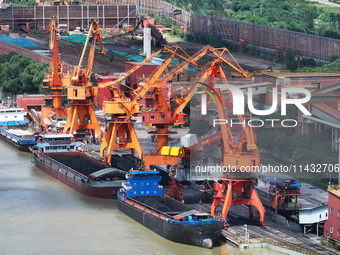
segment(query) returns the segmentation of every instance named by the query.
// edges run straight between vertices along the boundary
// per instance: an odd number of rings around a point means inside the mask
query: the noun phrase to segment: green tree
[[[210,129],[211,131],[212,127],[213,126],[210,126],[208,121],[202,120],[196,120],[191,118],[190,121],[190,133],[196,134],[199,137],[207,134]]]
[[[49,68],[49,64],[46,62],[39,63],[33,62],[26,67],[24,71],[20,76],[23,86],[22,90],[26,93],[32,94],[37,93],[43,93],[43,91],[41,85],[44,77]]]
[[[0,80],[0,84],[3,88],[3,92],[8,92],[14,94],[23,93],[23,84],[20,78],[21,73],[23,73],[25,69],[33,60],[32,60],[27,56],[25,56],[21,54],[16,54],[11,57],[8,62],[3,63],[1,66]]]
[[[228,18],[233,18],[235,16],[235,12],[233,10],[229,9],[225,9],[224,11],[225,13],[225,17]]]
[[[340,15],[336,7],[328,7],[326,8],[311,1],[303,0],[230,0],[226,1],[206,0],[188,0],[184,1],[176,0],[166,0],[174,5],[194,13],[208,16],[219,17],[263,25],[295,31],[316,34],[320,32],[323,36],[327,36],[333,38],[340,38],[340,19]],[[318,23],[315,22],[317,19]]]
[[[292,52],[291,51],[287,51],[285,54],[285,58],[286,68],[288,70],[297,70],[298,66],[298,63],[296,59],[295,60],[296,55]]]
[[[303,68],[310,71],[328,72],[339,72],[340,68],[340,58],[339,58],[328,64],[325,64],[321,66],[312,68],[308,67],[309,68]]]
[[[330,20],[332,27],[332,29],[337,30],[335,31],[339,31],[340,25],[340,14],[338,13],[331,12],[329,15]]]
[[[36,1],[34,0],[11,0],[11,4],[15,6],[17,5],[32,6],[36,6],[38,5]]]
[[[301,8],[302,22],[305,27],[306,28],[310,31],[312,31],[314,28],[314,19],[318,17],[318,11],[316,7],[314,6],[307,6],[307,5]]]
[[[0,66],[0,85],[3,89],[3,91],[16,95],[20,93],[39,93],[41,88],[42,80],[48,69],[49,63],[37,63],[27,56],[20,54],[15,54],[11,53],[6,56],[6,60],[2,59],[3,63]]]
[[[90,82],[92,82],[93,86],[97,87],[98,86],[98,82],[96,77],[95,74],[96,73],[92,73],[90,78]]]

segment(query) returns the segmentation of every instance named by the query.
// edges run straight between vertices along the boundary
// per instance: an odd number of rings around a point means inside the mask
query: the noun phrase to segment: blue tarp
[[[0,40],[5,41],[12,44],[16,45],[20,47],[26,48],[31,47],[37,47],[37,45],[33,43],[29,40],[27,38],[21,37],[17,38],[13,38],[9,36],[2,35],[1,37],[0,35]]]

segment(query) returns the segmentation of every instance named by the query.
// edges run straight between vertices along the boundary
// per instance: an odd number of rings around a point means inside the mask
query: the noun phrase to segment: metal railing
[[[270,239],[271,238],[260,238],[256,240],[258,240],[263,243],[268,243],[272,245],[287,249],[301,253],[311,255],[323,255],[320,253],[308,250],[304,248],[299,247],[294,245],[289,245],[291,244],[284,243]]]
[[[340,73],[334,72],[327,72],[313,71],[300,70],[296,71],[286,70],[275,70],[271,71],[261,71],[258,73],[270,75],[281,74],[292,74],[296,76],[305,76],[308,74],[314,74],[320,76],[331,76],[329,75],[336,76],[340,76]]]
[[[65,165],[57,161],[52,158],[45,155],[41,153],[35,153],[36,155],[47,163],[49,161],[51,166],[53,164],[58,167],[58,171],[61,168],[66,170],[66,173],[68,173],[68,172],[74,175],[74,176],[78,176],[86,182],[90,179],[86,176]]]
[[[329,191],[338,190],[340,189],[340,185],[329,185],[327,190]]]

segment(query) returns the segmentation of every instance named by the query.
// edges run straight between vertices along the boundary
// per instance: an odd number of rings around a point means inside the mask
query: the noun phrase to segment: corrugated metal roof
[[[340,120],[340,112],[338,110],[331,107],[325,104],[320,103],[316,103],[311,105],[313,107],[315,107],[329,115],[339,120]]]
[[[331,189],[333,190],[328,190],[329,192],[336,196],[340,198],[340,190],[336,189]]]

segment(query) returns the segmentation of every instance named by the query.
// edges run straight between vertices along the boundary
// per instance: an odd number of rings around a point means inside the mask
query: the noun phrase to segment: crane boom
[[[53,59],[52,65],[53,79],[53,86],[60,86],[61,84],[61,82],[59,74],[61,67],[61,62],[59,56],[58,40],[57,35],[56,25],[56,21],[54,17],[52,17],[50,30],[51,35],[50,46],[50,51],[54,52],[53,53],[52,59]]]
[[[117,79],[116,80],[104,83],[98,83],[98,87],[103,88],[108,86],[113,87],[120,82],[140,68],[144,65],[149,62],[158,55],[163,52],[169,52],[173,54],[167,59],[165,61],[161,66],[160,68],[156,70],[155,74],[153,74],[150,78],[149,82],[153,83],[157,80],[164,70],[168,65],[170,63],[174,56],[178,56],[182,58],[190,64],[191,63],[195,64],[196,66],[196,61],[192,60],[190,56],[181,48],[179,46],[176,46],[172,47],[165,47],[162,49],[154,53],[148,58],[147,58],[129,70],[123,75],[121,76]],[[187,55],[185,56],[181,55],[176,51],[179,49]]]
[[[250,79],[250,75],[241,68],[241,67],[232,55],[227,48],[223,47],[225,48],[218,48],[213,51],[213,55],[214,53],[217,57],[221,56],[221,58],[225,63],[229,65],[241,74],[246,78]],[[224,52],[227,52],[230,57],[232,58],[233,62],[232,64],[229,60],[228,60],[223,57]],[[222,50],[222,52],[219,52],[219,50]]]
[[[53,101],[52,103],[52,107],[42,107],[41,114],[41,126],[47,129],[49,125],[50,121],[45,120],[50,119],[52,115],[60,116],[67,116],[67,108],[62,107],[62,90],[66,87],[71,83],[70,76],[64,73],[64,64],[61,60],[59,56],[59,52],[58,43],[59,39],[57,35],[57,19],[53,16],[49,25],[48,31],[50,34],[50,40],[49,44],[50,52],[52,52],[52,59],[51,68],[45,76],[43,81],[42,88],[52,91],[52,97]]]
[[[93,65],[94,57],[96,42],[98,41],[99,48],[99,52],[100,56],[105,54],[101,39],[100,30],[98,22],[96,20],[92,20],[91,22],[90,20],[90,26],[86,40],[84,46],[79,62],[78,66],[75,67],[71,80],[74,82],[79,82],[81,75],[83,80],[83,83],[90,79],[91,74]],[[93,35],[92,41],[88,56],[88,60],[85,71],[81,69],[81,67],[86,51],[91,35]]]
[[[213,49],[213,47],[209,45],[207,45],[200,50],[191,57],[191,61],[184,64],[179,65],[178,67],[174,69],[165,76],[155,82],[165,84],[170,81],[171,81],[173,77],[184,71],[189,65],[190,63],[195,62],[196,62],[205,55]]]
[[[160,76],[173,59],[176,55],[177,56],[183,59],[189,63],[193,64],[197,66],[198,66],[196,62],[197,61],[192,60],[190,56],[179,46],[175,46],[174,49],[173,49],[169,47],[164,47],[164,52],[168,52],[172,53],[171,56],[166,59],[163,63],[149,78],[149,83],[154,83]],[[183,52],[185,56],[182,55],[177,52],[178,48],[179,49]]]
[[[90,27],[88,33],[88,35],[85,42],[81,56],[79,62],[78,66],[75,67],[71,80],[74,82],[79,81],[79,75],[81,68],[82,63],[86,52],[87,46],[89,42],[90,37],[92,32],[93,27],[93,23],[91,21]]]
[[[120,82],[137,70],[145,64],[149,62],[152,59],[162,52],[162,49],[154,53],[148,58],[147,58],[143,61],[129,70],[123,75],[121,76],[117,79],[116,80],[104,83],[98,83],[98,87],[100,88],[109,87],[107,86],[113,87]]]
[[[64,133],[68,132],[73,134],[75,130],[83,129],[91,130],[93,139],[96,131],[99,141],[101,141],[101,131],[93,108],[94,100],[98,90],[94,88],[90,80],[92,72],[96,42],[98,39],[99,50],[99,54],[105,54],[101,40],[99,24],[95,19],[90,22],[90,28],[88,34],[78,66],[74,70],[73,75],[71,79],[72,83],[67,89],[67,97],[71,106],[64,129]],[[93,35],[91,46],[88,55],[88,61],[85,70],[81,68],[81,65],[85,55],[91,35]]]
[[[139,87],[133,91],[134,95],[135,95],[131,102],[134,103],[138,102],[147,92],[150,88],[154,87],[156,88],[160,88],[164,87],[167,88],[166,83],[167,82],[171,80],[173,76],[178,74],[187,68],[190,63],[194,63],[196,62],[202,57],[209,52],[209,50],[213,48],[211,46],[207,46],[203,48],[198,52],[190,59],[188,58],[189,62],[186,63],[179,66],[174,69],[168,74],[160,79],[155,81],[153,83],[149,81],[141,82],[140,83]]]
[[[93,36],[89,53],[88,60],[85,71],[85,77],[89,80],[91,76],[93,67],[94,57],[96,42],[98,42],[99,50],[98,54],[103,55],[105,54],[101,38],[100,32],[100,28],[98,23],[96,20],[92,22],[93,26],[93,30],[92,32]]]

